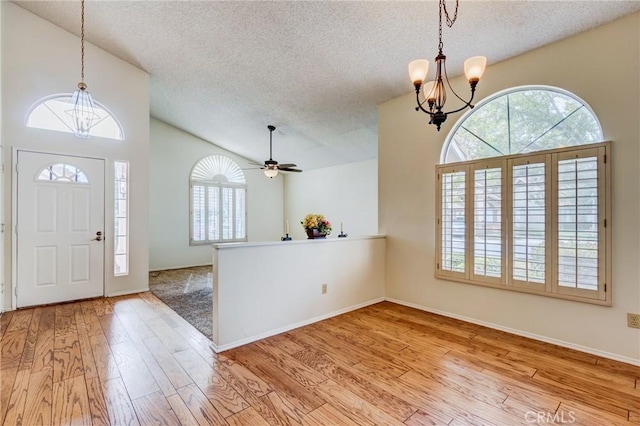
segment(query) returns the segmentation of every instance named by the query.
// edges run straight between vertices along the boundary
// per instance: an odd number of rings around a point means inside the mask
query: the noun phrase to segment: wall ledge
[[[633,365],[640,366],[640,359],[633,358],[592,348],[553,338],[512,328],[506,327],[496,324],[479,320],[477,319],[456,314],[397,299],[385,297],[386,301],[447,317],[483,326],[516,335],[574,350]]]
[[[334,237],[323,239],[305,239],[286,241],[271,241],[249,242],[228,243],[220,244],[213,244],[212,247],[217,250],[224,249],[242,248],[249,247],[274,246],[306,244],[338,243],[342,242],[358,240],[381,239],[386,238],[386,235],[369,235],[367,236],[358,236],[342,238]]]

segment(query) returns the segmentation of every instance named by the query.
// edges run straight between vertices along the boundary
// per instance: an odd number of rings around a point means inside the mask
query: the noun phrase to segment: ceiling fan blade
[[[265,165],[263,163],[259,163],[251,161],[249,162],[248,163],[248,164],[257,166],[261,166],[261,167]]]
[[[279,167],[278,169],[279,171],[288,172],[294,172],[298,173],[303,171],[301,169],[289,168],[283,168]]]
[[[289,168],[296,167],[296,164],[288,163],[284,164],[280,164],[278,165],[279,169],[285,168]]]

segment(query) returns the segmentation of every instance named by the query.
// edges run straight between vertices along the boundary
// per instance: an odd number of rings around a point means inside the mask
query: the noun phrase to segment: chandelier
[[[438,54],[435,59],[436,71],[435,80],[426,82],[429,65],[429,61],[424,59],[411,61],[408,68],[411,80],[415,88],[417,105],[416,111],[422,111],[430,116],[429,124],[434,124],[439,132],[442,123],[446,121],[448,115],[462,111],[468,107],[473,108],[472,103],[477,85],[484,72],[486,65],[486,56],[477,56],[467,59],[464,63],[465,74],[470,86],[471,94],[468,101],[463,100],[452,88],[446,71],[446,57],[443,52],[442,31],[442,25],[443,11],[446,18],[447,26],[451,28],[457,18],[458,6],[458,0],[456,0],[453,18],[450,17],[446,7],[446,0],[439,0],[439,35]],[[458,99],[464,103],[462,107],[447,112],[443,111],[447,98],[447,91],[445,87],[445,82],[449,89]],[[423,98],[420,97],[421,89]]]
[[[85,0],[81,0],[81,79],[69,102],[71,109],[64,111],[71,116],[73,120],[73,130],[75,136],[82,138],[90,138],[90,130],[93,124],[99,117],[95,110],[95,105],[92,97],[87,90],[87,86],[84,82],[84,51],[85,33],[84,29],[85,25]]]

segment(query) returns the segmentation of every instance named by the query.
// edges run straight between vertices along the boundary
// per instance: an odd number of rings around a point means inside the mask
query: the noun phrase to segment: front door
[[[17,216],[16,220],[17,256],[17,307],[21,307],[67,301],[104,295],[104,160],[24,151],[17,151]]]

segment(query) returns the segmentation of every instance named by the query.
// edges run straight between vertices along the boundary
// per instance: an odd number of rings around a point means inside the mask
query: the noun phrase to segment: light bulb
[[[435,81],[429,81],[423,85],[423,94],[425,98],[429,101],[434,102],[436,98],[436,94],[434,88]]]

